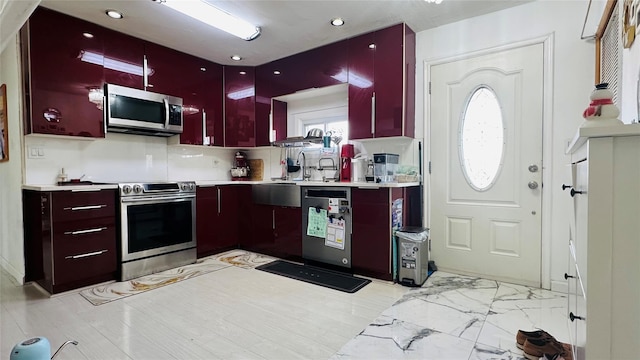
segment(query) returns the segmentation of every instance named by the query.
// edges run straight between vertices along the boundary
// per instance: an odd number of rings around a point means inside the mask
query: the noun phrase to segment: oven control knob
[[[143,192],[143,187],[139,184],[137,184],[133,186],[133,191],[135,194],[139,194]]]
[[[127,195],[127,194],[131,193],[132,189],[133,188],[129,185],[124,185],[122,188],[122,190],[123,194]]]
[[[189,190],[191,191],[195,191],[195,184],[191,183],[190,185],[189,183]]]
[[[182,183],[181,182],[180,187],[182,191],[187,191],[188,189],[188,184],[184,183]]]

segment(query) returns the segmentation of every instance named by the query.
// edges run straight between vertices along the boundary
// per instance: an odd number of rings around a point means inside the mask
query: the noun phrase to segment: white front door
[[[434,65],[430,69],[431,92],[430,111],[430,150],[431,172],[430,178],[432,258],[440,270],[471,274],[533,286],[541,286],[541,229],[543,86],[543,44],[541,43]]]

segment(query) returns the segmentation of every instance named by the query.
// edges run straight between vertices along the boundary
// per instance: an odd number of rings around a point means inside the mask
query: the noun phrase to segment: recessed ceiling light
[[[94,35],[88,32],[83,32],[82,36],[83,35],[85,37],[90,39],[94,37]]]
[[[272,74],[276,75],[280,75],[282,73],[280,71],[276,70],[272,72],[274,73]]]
[[[240,71],[239,74],[242,75],[246,75],[246,72],[244,71]]]
[[[121,19],[123,18],[123,14],[115,10],[107,10],[105,13],[110,17],[116,19]]]
[[[344,25],[345,21],[341,18],[335,18],[331,20],[331,24],[334,26],[340,26]]]
[[[375,49],[376,47],[377,46],[373,43],[372,43],[367,46],[371,49]]]
[[[238,55],[232,55],[230,58],[235,61],[239,61],[242,60],[242,57]]]

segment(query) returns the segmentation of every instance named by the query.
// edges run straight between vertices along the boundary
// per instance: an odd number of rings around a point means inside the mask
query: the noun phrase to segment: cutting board
[[[249,158],[248,163],[250,170],[250,180],[255,181],[263,181],[264,163],[262,159],[250,159]]]

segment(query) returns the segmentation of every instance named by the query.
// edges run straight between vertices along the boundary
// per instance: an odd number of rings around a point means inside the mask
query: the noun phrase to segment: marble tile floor
[[[75,291],[50,297],[33,285],[17,286],[3,270],[0,279],[0,358],[8,358],[13,344],[34,336],[46,336],[54,350],[66,340],[78,340],[79,346],[67,346],[55,359],[62,359],[517,359],[524,358],[514,343],[516,330],[543,328],[562,341],[568,342],[566,319],[566,296],[554,292],[477,278],[439,272],[434,273],[422,288],[411,288],[376,280],[354,294],[340,292],[256,270],[251,267],[228,266],[219,270],[146,292],[98,306],[89,303]]]

